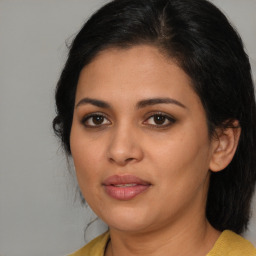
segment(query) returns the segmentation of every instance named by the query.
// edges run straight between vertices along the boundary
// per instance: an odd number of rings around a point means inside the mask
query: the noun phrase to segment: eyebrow
[[[147,99],[139,101],[136,105],[137,110],[138,109],[143,108],[147,106],[150,106],[160,104],[174,104],[180,107],[185,108],[187,107],[180,102],[174,99],[170,98],[149,98],[151,99]],[[107,108],[107,109],[111,108],[110,104],[104,101],[90,98],[83,98],[76,104],[76,108],[82,105],[90,104],[101,108]]]
[[[98,100],[90,98],[84,98],[78,102],[76,106],[76,108],[82,105],[90,104],[101,108],[110,108],[110,106],[107,102],[100,100]]]
[[[148,106],[159,104],[174,104],[180,107],[185,108],[187,107],[180,102],[174,99],[170,98],[150,98],[152,99],[148,99],[142,100],[137,103],[137,107],[138,109],[141,108]]]

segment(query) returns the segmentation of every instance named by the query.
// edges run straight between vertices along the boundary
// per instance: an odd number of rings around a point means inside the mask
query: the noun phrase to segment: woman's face
[[[108,224],[110,228],[125,231],[143,232],[181,223],[188,226],[196,216],[205,216],[205,208],[209,177],[209,170],[215,142],[209,139],[205,113],[199,98],[192,88],[190,78],[174,62],[163,57],[156,48],[144,45],[133,47],[129,49],[109,49],[102,52],[88,65],[81,71],[78,83],[70,141],[78,182],[83,195],[88,203],[98,216]]]

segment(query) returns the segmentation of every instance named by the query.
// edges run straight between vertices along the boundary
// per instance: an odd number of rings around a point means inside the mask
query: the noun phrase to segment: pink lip
[[[115,176],[108,177],[103,183],[106,193],[111,197],[115,199],[122,200],[129,200],[135,197],[143,192],[148,189],[151,185],[150,183],[132,175],[126,175],[122,176],[118,175],[113,175]]]

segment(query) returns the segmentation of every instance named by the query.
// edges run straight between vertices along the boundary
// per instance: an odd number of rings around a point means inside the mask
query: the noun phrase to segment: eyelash
[[[166,128],[170,126],[176,122],[176,119],[173,117],[169,115],[162,112],[153,112],[155,113],[150,113],[146,120],[142,123],[144,124],[149,120],[158,117],[164,118],[164,122],[165,124],[145,124],[148,125],[153,128],[161,129],[162,127],[162,129]],[[167,123],[165,122],[167,122],[169,123]]]
[[[166,128],[170,126],[176,122],[176,119],[171,116],[161,112],[156,112],[158,113],[153,112],[155,113],[150,113],[146,119],[143,123],[143,124],[148,126],[151,128],[161,129]],[[112,124],[111,122],[105,114],[101,113],[93,113],[85,116],[81,121],[82,124],[87,128],[101,128]],[[155,118],[158,117],[163,118],[164,122],[164,124],[152,124],[146,123],[151,119],[153,119],[155,122],[154,118]],[[103,123],[100,124],[86,124],[86,122],[93,122],[92,118],[98,118],[96,117],[104,119],[103,120]],[[107,119],[107,123],[104,123],[106,121]]]
[[[93,114],[89,114],[84,117],[81,121],[82,124],[87,128],[97,128],[107,125],[111,124],[111,123],[108,119],[107,116],[102,113],[91,113]],[[86,124],[86,122],[90,121],[90,119],[94,118],[98,118],[96,117],[104,118],[102,119],[108,120],[109,123],[110,124],[99,124],[97,125],[98,124],[94,125]]]

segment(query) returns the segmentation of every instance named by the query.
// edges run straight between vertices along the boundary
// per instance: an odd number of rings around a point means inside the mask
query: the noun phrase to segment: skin
[[[151,46],[143,45],[125,49],[108,49],[97,55],[90,64],[83,68],[80,74],[77,88],[73,120],[70,140],[72,156],[74,160],[79,186],[87,202],[98,216],[109,225],[111,240],[104,255],[205,255],[209,252],[220,233],[213,228],[206,219],[205,212],[210,170],[218,171],[223,167],[223,163],[218,156],[224,147],[230,146],[228,135],[223,136],[223,144],[218,140],[209,138],[205,112],[198,96],[194,91],[189,77],[170,59],[165,58],[157,49]],[[149,182],[151,187],[131,200],[123,201],[117,200],[111,197],[106,193],[102,184],[107,177],[114,175],[128,175],[136,176]],[[169,103],[138,106],[138,102],[149,99],[167,97],[176,101]],[[82,101],[86,98],[107,102],[108,106],[97,106],[93,103]],[[156,116],[162,118],[163,124],[156,124]],[[94,114],[100,115],[100,122],[89,115]],[[225,158],[225,165],[231,160],[230,160]]]

